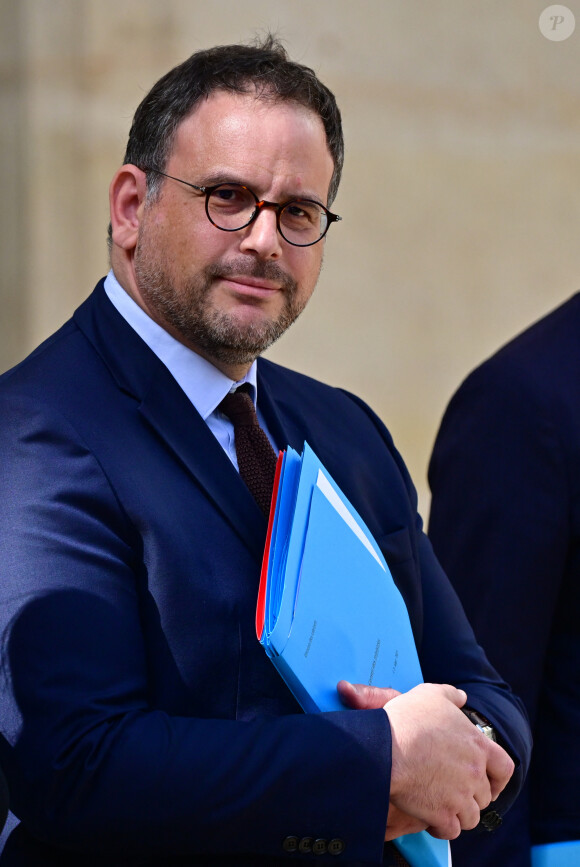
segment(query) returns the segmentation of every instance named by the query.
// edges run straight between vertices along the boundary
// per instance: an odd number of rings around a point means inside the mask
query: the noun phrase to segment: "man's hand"
[[[443,684],[421,684],[403,695],[391,690],[350,684],[342,680],[337,687],[342,700],[348,706],[359,709],[384,708],[389,717],[392,734],[392,766],[389,816],[386,840],[407,832],[398,828],[417,822],[416,831],[425,828],[434,836],[449,839],[457,838],[461,830],[471,829],[478,824],[481,810],[499,795],[511,777],[514,767],[512,760],[501,747],[484,736],[459,710],[465,704],[466,694],[452,686]]]

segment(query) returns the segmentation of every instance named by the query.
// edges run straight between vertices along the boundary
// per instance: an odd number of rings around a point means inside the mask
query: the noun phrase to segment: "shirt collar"
[[[120,314],[138,334],[168,369],[204,420],[213,413],[226,395],[242,383],[247,382],[252,386],[252,395],[255,405],[257,398],[257,366],[255,360],[245,377],[237,383],[229,378],[208,361],[176,339],[151,318],[131,297],[119,283],[111,269],[105,280],[104,287],[108,298]]]

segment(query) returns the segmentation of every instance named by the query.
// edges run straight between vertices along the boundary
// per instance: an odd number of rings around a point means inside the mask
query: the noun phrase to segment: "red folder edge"
[[[280,451],[278,456],[275,473],[267,531],[266,539],[261,569],[256,611],[256,631],[257,637],[260,641],[263,633],[265,618],[265,605],[267,581],[270,546],[276,506],[279,483],[284,456],[284,452]]]

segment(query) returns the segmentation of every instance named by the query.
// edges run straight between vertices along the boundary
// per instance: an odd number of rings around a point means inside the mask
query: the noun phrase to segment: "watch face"
[[[461,709],[464,713],[477,728],[487,737],[492,741],[497,742],[497,738],[493,727],[489,721],[482,715],[470,708],[464,708]]]
[[[477,727],[486,737],[495,742],[497,742],[496,734],[493,728],[490,724],[485,725],[477,725]]]

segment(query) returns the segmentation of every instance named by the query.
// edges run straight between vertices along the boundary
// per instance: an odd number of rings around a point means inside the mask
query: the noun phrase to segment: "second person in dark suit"
[[[525,702],[532,724],[535,744],[530,773],[525,790],[494,835],[466,835],[452,845],[455,865],[531,867],[530,845],[580,839],[580,573],[580,297],[579,293],[524,332],[470,374],[449,403],[436,440],[429,471],[432,499],[429,533],[435,551],[460,596],[478,639],[491,659]]]

